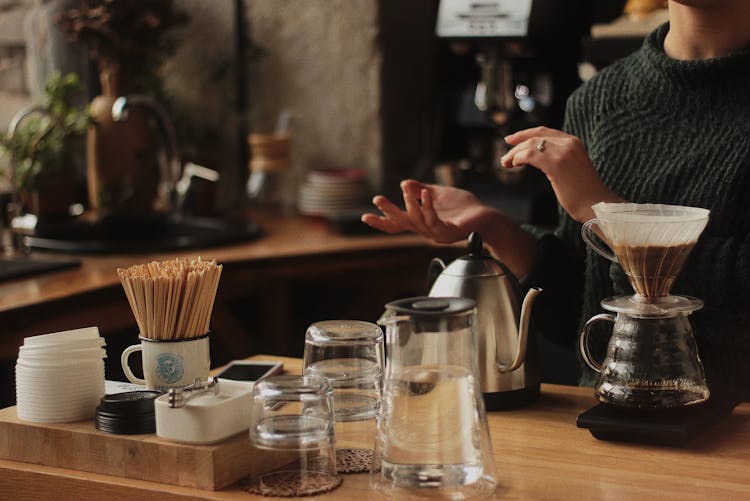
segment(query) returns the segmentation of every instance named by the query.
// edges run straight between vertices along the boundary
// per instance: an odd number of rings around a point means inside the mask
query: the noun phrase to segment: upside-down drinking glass
[[[332,388],[326,379],[313,376],[274,376],[260,379],[253,387],[251,414],[249,431],[251,443],[257,448],[263,450],[263,468],[250,478],[248,487],[251,492],[271,496],[295,496],[319,494],[336,488],[341,482],[336,468]]]
[[[326,378],[333,387],[337,461],[339,471],[345,473],[368,471],[371,464],[377,417],[379,413],[383,373],[383,334],[379,326],[368,322],[353,320],[330,320],[313,323],[306,332],[304,356],[304,370],[306,375],[316,375]]]

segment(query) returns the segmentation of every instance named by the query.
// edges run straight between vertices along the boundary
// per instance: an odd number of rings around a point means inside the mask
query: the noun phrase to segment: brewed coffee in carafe
[[[709,393],[688,316],[703,306],[703,301],[692,296],[669,295],[675,281],[708,221],[709,210],[698,208],[656,204],[599,203],[592,206],[596,217],[582,225],[582,238],[599,255],[620,264],[635,292],[632,296],[611,297],[602,301],[603,308],[616,314],[602,314],[592,317],[585,325],[580,337],[580,349],[585,362],[600,375],[594,388],[599,401],[621,407],[644,409],[659,409],[681,407],[706,401]],[[593,358],[588,347],[588,341],[593,325],[602,321],[614,323],[605,360],[600,363]]]

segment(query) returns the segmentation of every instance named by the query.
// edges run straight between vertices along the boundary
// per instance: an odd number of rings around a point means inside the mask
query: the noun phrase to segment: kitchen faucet
[[[188,162],[183,168],[173,125],[163,108],[155,101],[149,97],[140,95],[118,97],[111,110],[113,120],[117,122],[127,120],[130,109],[135,106],[147,107],[154,117],[161,132],[167,153],[167,161],[162,170],[159,194],[161,204],[179,216],[184,215],[186,202],[194,177],[216,182],[219,177],[219,172]],[[17,181],[18,160],[12,150],[9,161],[10,199],[5,207],[6,215],[4,219],[0,241],[0,254],[13,255],[28,254],[29,249],[24,242],[24,235],[33,233],[36,228],[38,219],[36,215],[24,213],[23,207]],[[44,107],[36,105],[23,108],[14,115],[8,127],[8,138],[12,139],[25,119],[34,114],[48,114]]]
[[[119,96],[113,104],[111,113],[114,121],[119,122],[126,121],[129,115],[129,111],[132,107],[141,106],[148,109],[156,120],[166,146],[167,154],[166,166],[162,167],[161,178],[159,189],[160,205],[169,209],[179,216],[185,214],[185,205],[192,178],[197,177],[215,182],[219,179],[219,172],[189,162],[183,167],[176,135],[173,124],[163,107],[156,100],[144,95]]]
[[[7,222],[10,241],[9,247],[5,249],[5,254],[28,254],[29,250],[23,243],[23,233],[35,230],[37,219],[32,214],[24,215],[20,192],[17,185],[17,162],[14,149],[11,149],[9,166],[10,178],[10,200],[6,207]],[[23,120],[34,114],[50,115],[46,109],[39,105],[32,105],[22,109],[13,116],[8,127],[8,139],[12,140]]]
[[[143,95],[119,96],[113,104],[111,112],[112,118],[115,122],[123,122],[128,120],[130,109],[136,106],[147,108],[154,118],[161,133],[167,156],[166,165],[162,165],[159,186],[159,205],[174,211],[174,201],[172,197],[181,171],[181,164],[175,130],[172,123],[163,107],[152,98]]]

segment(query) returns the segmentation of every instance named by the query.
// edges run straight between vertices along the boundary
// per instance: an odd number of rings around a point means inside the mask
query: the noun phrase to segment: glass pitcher
[[[696,298],[681,296],[671,296],[647,302],[638,296],[608,298],[601,303],[604,308],[617,314],[599,314],[588,320],[583,329],[580,339],[580,349],[583,359],[599,376],[595,385],[595,394],[600,401],[617,407],[647,410],[675,408],[701,403],[708,399],[709,391],[688,315],[703,306],[703,302]],[[593,325],[601,321],[611,322],[613,326],[605,358],[601,363],[595,360],[589,350],[588,339]]]
[[[402,499],[423,498],[465,499],[489,496],[496,488],[495,468],[484,404],[480,387],[477,355],[476,304],[472,299],[418,297],[395,301],[386,305],[386,311],[378,322],[386,328],[386,368],[381,413],[378,423],[370,481],[371,487],[390,497]]]

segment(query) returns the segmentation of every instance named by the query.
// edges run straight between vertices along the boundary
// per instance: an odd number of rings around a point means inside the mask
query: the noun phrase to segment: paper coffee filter
[[[24,403],[20,402],[17,407],[17,414],[20,419],[25,421],[38,422],[57,423],[89,420],[93,418],[97,404],[103,394],[97,398],[96,397],[80,402],[75,402],[67,406],[60,408],[37,408],[31,407]]]
[[[59,352],[39,350],[32,350],[26,349],[23,345],[19,349],[19,358],[26,360],[50,360],[55,362],[68,361],[83,361],[94,360],[103,358],[107,358],[106,350],[100,347],[83,349],[67,350],[60,350]]]
[[[57,345],[91,340],[95,340],[100,337],[99,331],[97,327],[83,328],[35,336],[24,338],[24,346]]]
[[[660,204],[613,203],[601,202],[591,206],[597,218],[598,226],[612,245],[651,246],[662,246],[666,247],[696,243],[708,222],[709,210],[701,208]]]
[[[16,359],[16,363],[25,367],[41,370],[57,370],[61,371],[74,369],[83,370],[93,367],[97,367],[103,363],[104,356],[65,359],[61,358],[56,360],[45,357],[34,357],[21,355]]]
[[[91,419],[98,402],[105,392],[104,362],[101,358],[94,363],[81,363],[70,365],[46,366],[38,365],[35,361],[31,366],[25,365],[20,357],[16,365],[16,383],[17,415],[21,420],[41,422],[66,422]]]

